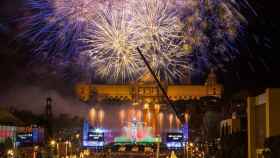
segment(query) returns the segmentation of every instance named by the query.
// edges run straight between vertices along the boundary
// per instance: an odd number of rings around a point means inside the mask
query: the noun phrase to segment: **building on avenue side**
[[[268,88],[264,93],[254,97],[249,97],[247,100],[247,106],[248,140],[248,158],[262,158],[263,152],[265,149],[265,140],[273,137],[280,136],[279,116],[280,112],[280,88]]]

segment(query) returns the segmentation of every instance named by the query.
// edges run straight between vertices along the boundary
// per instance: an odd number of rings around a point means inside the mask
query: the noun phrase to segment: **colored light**
[[[56,142],[55,140],[51,140],[50,145],[53,146],[57,143]]]
[[[170,142],[166,143],[166,146],[169,148],[180,148],[184,147],[184,143],[180,142]]]

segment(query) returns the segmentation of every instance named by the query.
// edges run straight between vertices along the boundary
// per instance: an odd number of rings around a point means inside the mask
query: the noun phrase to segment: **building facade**
[[[153,77],[150,73],[146,73],[137,80],[131,82],[127,84],[110,85],[106,84],[89,84],[81,83],[76,86],[76,92],[80,99],[80,100],[85,101],[93,100],[98,103],[102,103],[104,101],[124,101],[129,102],[138,109],[141,109],[143,113],[143,121],[146,126],[152,127],[154,131],[154,135],[159,135],[160,123],[160,112],[167,108],[165,98],[161,90],[157,84]],[[185,84],[169,84],[164,81],[160,81],[162,86],[165,90],[168,96],[169,100],[174,101],[181,100],[200,99],[201,97],[210,96],[221,97],[223,89],[223,86],[217,82],[217,78],[213,70],[208,75],[206,80],[203,85],[192,85],[188,82]]]
[[[142,77],[135,81],[131,82],[128,84],[117,85],[99,84],[85,84],[81,83],[76,86],[76,92],[79,97],[82,101],[87,101],[93,99],[99,102],[105,100],[116,100],[136,102],[142,105],[147,102],[153,102],[151,103],[161,104],[165,102],[164,97],[161,91],[153,77],[150,73],[145,73]],[[178,85],[174,84],[169,84],[165,81],[161,81],[162,85],[166,91],[168,96],[171,101],[181,100],[198,99],[205,96],[210,96],[221,97],[223,90],[223,86],[217,82],[217,78],[213,70],[208,75],[204,85],[179,84]]]
[[[249,97],[247,100],[247,106],[248,140],[248,158],[262,158],[262,153],[264,150],[264,145],[265,139],[274,136],[279,136],[280,134],[279,118],[280,110],[280,89],[278,88],[268,88],[264,93],[254,97]]]
[[[223,120],[220,123],[220,137],[221,137],[233,134],[233,133],[240,132],[241,130],[241,126],[240,119],[238,118],[231,118]]]

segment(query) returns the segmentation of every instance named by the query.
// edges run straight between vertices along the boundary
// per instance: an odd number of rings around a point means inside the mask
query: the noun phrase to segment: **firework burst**
[[[26,31],[19,36],[22,38],[27,39],[36,45],[34,52],[40,54],[44,53],[48,56],[60,56],[67,57],[76,55],[80,51],[76,48],[79,48],[80,42],[78,39],[83,37],[87,34],[84,33],[91,27],[92,22],[96,16],[96,11],[100,8],[101,4],[96,0],[27,0],[26,5],[25,3],[26,15],[23,19],[25,23]]]
[[[162,0],[145,0],[135,3],[131,3],[132,7],[132,27],[137,30],[137,45],[142,49],[144,54],[148,60],[153,70],[156,72],[157,76],[165,80],[172,81],[177,78],[184,76],[184,75],[182,70],[190,68],[187,61],[186,57],[189,52],[182,49],[185,44],[183,33],[183,29],[184,25],[180,20],[179,12],[176,7],[176,1]]]
[[[222,0],[214,0],[200,1],[188,0],[188,5],[185,9],[188,14],[189,15],[184,17],[185,29],[184,31],[186,40],[192,49],[192,54],[191,56],[195,57],[193,63],[197,62],[199,66],[203,66],[215,68],[220,68],[224,65],[222,64],[225,60],[227,62],[235,57],[239,53],[237,48],[236,41],[240,40],[240,38],[244,32],[243,29],[246,24],[246,19],[242,15],[236,8],[239,4],[234,4],[230,2]]]
[[[140,57],[136,51],[137,43],[135,42],[134,35],[135,33],[130,24],[129,18],[124,9],[112,10],[109,8],[102,11],[98,16],[98,20],[94,21],[95,27],[88,38],[83,40],[89,45],[82,54],[89,56],[92,59],[91,66],[95,67],[99,76],[106,78],[110,77],[110,80],[120,80],[124,81],[128,79],[133,79],[140,74],[141,70],[143,69],[143,65]]]
[[[34,42],[37,46],[34,52],[52,59],[61,58],[68,62],[80,60],[81,64],[86,58],[87,62],[86,66],[90,67],[96,75],[109,80],[118,81],[125,81],[137,78],[140,75],[146,70],[144,63],[136,50],[138,46],[159,78],[170,81],[176,80],[184,76],[185,69],[197,68],[194,65],[205,67],[214,67],[221,68],[224,62],[230,61],[239,53],[236,44],[244,33],[244,29],[246,25],[246,18],[239,12],[238,8],[244,8],[244,5],[251,9],[247,2],[242,3],[243,6],[234,1],[218,0],[207,0],[203,1],[191,0],[143,0],[139,1],[135,0],[121,0],[117,1],[107,0],[27,0],[26,4],[28,9],[24,18],[26,30],[21,37],[27,38]],[[74,56],[75,60],[68,58]]]

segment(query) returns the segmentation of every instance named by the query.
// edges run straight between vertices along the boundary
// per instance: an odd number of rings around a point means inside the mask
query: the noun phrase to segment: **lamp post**
[[[68,144],[71,142],[67,141],[65,143],[65,157],[68,158]]]
[[[194,144],[192,142],[189,144],[191,148],[190,147],[191,151],[190,154],[190,158],[192,158],[192,149],[194,146]]]
[[[51,152],[52,156],[54,156],[54,150],[56,146],[56,141],[55,140],[51,140],[50,142]]]
[[[13,158],[15,154],[13,150],[11,149],[10,148],[7,152],[7,154],[8,158]]]
[[[67,158],[71,157],[72,153],[72,143],[71,142],[67,140],[65,143],[65,148],[66,158]],[[69,155],[71,156],[68,156]]]
[[[159,158],[160,149],[160,145],[161,141],[160,137],[156,137],[157,150],[156,151],[156,158]]]
[[[33,151],[33,158],[36,158],[37,157],[37,153],[39,148],[36,144],[36,146],[34,146]]]
[[[57,157],[60,158],[60,154],[59,143],[56,144],[57,153]]]
[[[51,140],[50,143],[51,147],[54,147],[56,145],[56,141],[55,140]]]
[[[75,145],[76,143],[75,150],[75,154],[76,156],[78,152],[79,153],[81,145],[80,135],[78,132],[75,136],[75,143],[76,141]]]

